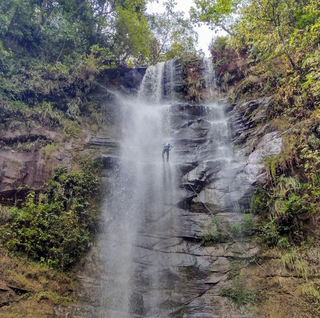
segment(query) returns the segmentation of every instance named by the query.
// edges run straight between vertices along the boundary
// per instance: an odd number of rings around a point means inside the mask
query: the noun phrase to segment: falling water
[[[107,183],[108,191],[107,198],[103,207],[105,223],[105,237],[100,244],[100,252],[103,256],[105,275],[105,282],[102,286],[101,295],[104,310],[98,317],[105,318],[117,318],[154,316],[162,311],[161,304],[165,301],[160,293],[161,285],[166,283],[165,270],[159,270],[159,263],[163,261],[156,248],[164,235],[168,234],[174,223],[172,212],[172,207],[175,196],[175,172],[171,167],[172,157],[169,164],[162,162],[161,152],[163,143],[168,141],[168,136],[163,135],[166,130],[166,106],[160,104],[163,87],[163,76],[164,62],[155,66],[149,67],[143,80],[137,99],[117,98],[123,112],[122,117],[122,129],[120,161],[110,176],[111,183]]]
[[[153,66],[148,67],[147,71],[143,79],[138,95],[139,99],[146,100],[150,102],[154,102],[158,103],[161,101],[163,94],[163,74],[165,65],[164,61]]]
[[[204,74],[205,82],[207,90],[206,95],[208,100],[212,100],[213,99],[216,88],[216,82],[214,73],[214,69],[212,57],[208,57],[203,59],[204,68],[205,70]]]
[[[172,101],[176,100],[176,94],[175,90],[176,78],[177,75],[175,66],[176,60],[171,60],[165,63],[164,74],[164,94],[166,98]]]
[[[169,62],[149,67],[144,78],[137,98],[117,96],[117,101],[122,111],[121,153],[118,161],[108,175],[105,183],[107,190],[106,199],[102,208],[103,212],[104,227],[99,244],[103,273],[100,284],[100,309],[96,316],[100,318],[181,317],[213,317],[212,300],[209,296],[211,287],[205,283],[205,278],[211,273],[212,263],[216,258],[212,259],[196,245],[186,243],[183,237],[187,236],[194,237],[194,231],[202,232],[192,213],[181,208],[179,203],[187,191],[178,188],[181,181],[181,170],[177,167],[194,162],[200,162],[198,167],[189,172],[186,176],[191,183],[196,178],[206,161],[221,163],[219,182],[207,190],[202,191],[194,201],[210,202],[228,205],[231,198],[224,191],[232,182],[235,169],[231,167],[234,157],[230,141],[228,124],[221,105],[211,102],[203,106],[197,106],[201,111],[192,115],[195,119],[185,124],[187,115],[174,114],[175,104],[164,105],[162,100],[164,90],[164,73],[169,74],[172,97],[175,74],[171,72],[173,64]],[[172,142],[174,147],[168,164],[163,162],[161,156],[163,142]],[[192,146],[193,134],[198,131],[201,135],[206,130],[208,140],[207,144]],[[178,124],[176,128],[171,127],[170,118],[175,116]],[[190,137],[190,144],[179,145],[179,133],[182,141]],[[207,80],[208,89],[212,89],[212,73]],[[206,74],[212,71],[209,67]]]
[[[209,163],[218,167],[219,171],[216,176],[215,180],[212,184],[208,184],[195,200],[197,202],[203,202],[217,206],[238,213],[239,208],[238,204],[238,200],[242,193],[239,189],[239,185],[234,181],[237,174],[239,167],[243,164],[242,159],[235,154],[233,144],[231,139],[231,135],[228,118],[225,114],[225,105],[217,102],[211,102],[206,105],[207,112],[208,134],[210,137],[211,143],[209,147],[207,145],[198,147],[197,151],[199,152],[201,157],[207,159],[202,162],[203,167]],[[189,181],[195,180],[198,171],[196,170],[189,173],[188,177]]]

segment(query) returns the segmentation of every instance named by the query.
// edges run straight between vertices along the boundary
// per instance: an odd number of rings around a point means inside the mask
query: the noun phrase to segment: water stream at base
[[[104,226],[99,245],[101,266],[103,270],[100,285],[101,310],[95,316],[100,318],[179,317],[215,317],[197,314],[201,309],[193,309],[191,314],[184,316],[185,307],[194,296],[194,291],[184,290],[188,284],[187,279],[192,280],[190,276],[193,272],[197,279],[201,278],[201,273],[197,271],[197,267],[210,267],[210,263],[185,252],[181,229],[181,220],[184,211],[177,207],[181,197],[179,186],[181,176],[178,167],[181,162],[178,143],[170,155],[169,165],[161,161],[162,143],[169,142],[174,144],[176,136],[171,126],[170,104],[165,105],[162,101],[164,71],[170,78],[174,78],[173,62],[149,67],[143,81],[137,98],[127,98],[118,96],[117,100],[122,111],[122,123],[121,152],[119,161],[111,171],[106,182],[107,194],[102,210]],[[213,189],[209,199],[206,193],[200,193],[200,198],[209,201],[212,197],[216,198],[215,204],[223,204],[229,200],[228,195],[219,201],[219,197],[224,194],[222,190],[232,182],[233,170],[227,167],[225,163],[233,161],[233,154],[229,139],[227,122],[222,109],[215,104],[206,106],[206,111],[210,112],[211,125],[208,129],[215,151],[215,161],[223,161],[225,167],[220,171],[227,176],[221,184],[221,189]],[[174,98],[174,85],[171,83],[169,95]],[[189,159],[187,154],[182,160],[187,161],[197,159],[195,155]],[[203,293],[200,287],[194,286],[190,283],[197,292]],[[187,176],[192,183],[192,171]],[[196,146],[199,151],[207,151]],[[201,306],[210,306],[210,304],[202,304]],[[182,271],[184,265],[187,269]]]

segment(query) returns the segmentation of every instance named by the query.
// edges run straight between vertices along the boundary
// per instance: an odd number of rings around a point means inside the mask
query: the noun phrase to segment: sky
[[[210,55],[208,48],[212,38],[215,35],[213,30],[210,30],[208,26],[203,25],[200,27],[195,27],[195,31],[199,32],[198,33],[198,49],[202,49],[206,56]],[[195,6],[193,2],[193,0],[176,0],[177,5],[176,6],[176,11],[181,11],[185,12],[185,16],[189,18],[189,10],[191,6]],[[163,0],[159,0],[159,3],[154,2],[150,3],[150,1],[147,6],[147,10],[149,13],[162,12],[163,12],[163,8],[162,6]]]

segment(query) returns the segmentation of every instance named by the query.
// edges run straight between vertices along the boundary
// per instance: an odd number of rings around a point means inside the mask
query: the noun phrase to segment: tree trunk
[[[43,0],[42,4],[41,5],[39,14],[37,20],[37,25],[42,25],[43,23],[43,17],[46,5],[47,5],[47,0]]]
[[[232,32],[227,28],[223,25],[221,24],[217,24],[218,28],[219,27],[226,32],[231,36],[232,34]]]
[[[278,34],[284,47],[284,52],[290,63],[293,69],[297,68],[296,67],[296,66],[287,49],[287,46],[281,33],[278,27]]]

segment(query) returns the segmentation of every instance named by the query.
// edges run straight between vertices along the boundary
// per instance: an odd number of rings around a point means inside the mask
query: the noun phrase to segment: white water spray
[[[161,102],[162,97],[163,93],[163,75],[165,63],[161,62],[153,66],[148,67],[148,68],[142,82],[141,87],[138,94],[139,99],[150,102],[157,103]]]
[[[103,269],[100,294],[101,310],[96,316],[100,318],[125,318],[156,317],[161,318],[174,317],[174,311],[182,312],[189,299],[198,298],[184,290],[186,284],[194,283],[194,291],[203,288],[202,283],[197,281],[201,266],[212,266],[209,262],[199,259],[199,266],[197,256],[187,253],[183,250],[185,242],[181,236],[181,220],[184,216],[184,210],[177,207],[180,199],[178,175],[181,170],[176,166],[178,156],[174,152],[178,152],[173,141],[174,150],[170,157],[169,164],[163,163],[161,155],[163,142],[174,140],[170,126],[170,106],[162,104],[165,66],[169,71],[170,87],[169,99],[174,99],[174,85],[176,75],[173,70],[174,63],[168,61],[167,65],[160,63],[147,69],[137,97],[127,98],[115,95],[122,112],[122,131],[120,141],[121,146],[119,161],[106,182],[107,194],[103,208],[104,232],[99,244],[101,261]],[[232,161],[233,154],[229,139],[228,125],[221,106],[214,104],[198,107],[211,113],[208,132],[210,143],[214,145],[215,160]],[[197,152],[206,152],[197,144],[193,152],[188,150],[193,147],[188,145],[182,160],[186,162],[190,154],[190,162],[198,161]],[[202,306],[197,306],[195,314],[191,313],[188,317],[201,317]],[[203,191],[200,196],[209,203],[213,196],[207,197],[207,192]],[[210,81],[212,74],[207,79],[207,89],[213,89],[214,82]],[[192,135],[193,127],[188,123],[182,126]],[[188,114],[183,114],[180,119],[188,121]],[[189,273],[186,269],[195,272],[195,277],[189,277]],[[195,169],[189,173],[188,178],[197,173]],[[221,172],[228,176],[228,166]],[[232,176],[225,178],[226,182],[222,187],[230,181]],[[220,196],[219,189],[213,195]],[[210,66],[206,73],[211,73]]]
[[[216,82],[214,68],[212,57],[208,57],[203,60],[205,70],[204,75],[206,85],[207,93],[207,98],[208,100],[212,100],[214,98],[214,94],[216,90]]]
[[[161,283],[164,279],[159,264],[161,258],[156,251],[149,250],[143,247],[149,241],[154,243],[160,240],[161,236],[167,234],[173,224],[169,213],[175,197],[174,171],[170,167],[173,163],[173,158],[170,158],[170,164],[164,163],[161,156],[162,146],[169,138],[163,133],[168,131],[166,119],[166,106],[160,104],[162,98],[164,62],[155,66],[149,67],[144,78],[137,98],[117,98],[119,105],[122,110],[122,125],[121,152],[119,164],[112,174],[112,183],[106,185],[110,189],[103,207],[105,223],[105,237],[100,246],[103,259],[106,279],[101,292],[101,299],[104,310],[98,317],[105,318],[118,318],[150,316],[161,312],[161,303],[165,301],[159,292]]]

